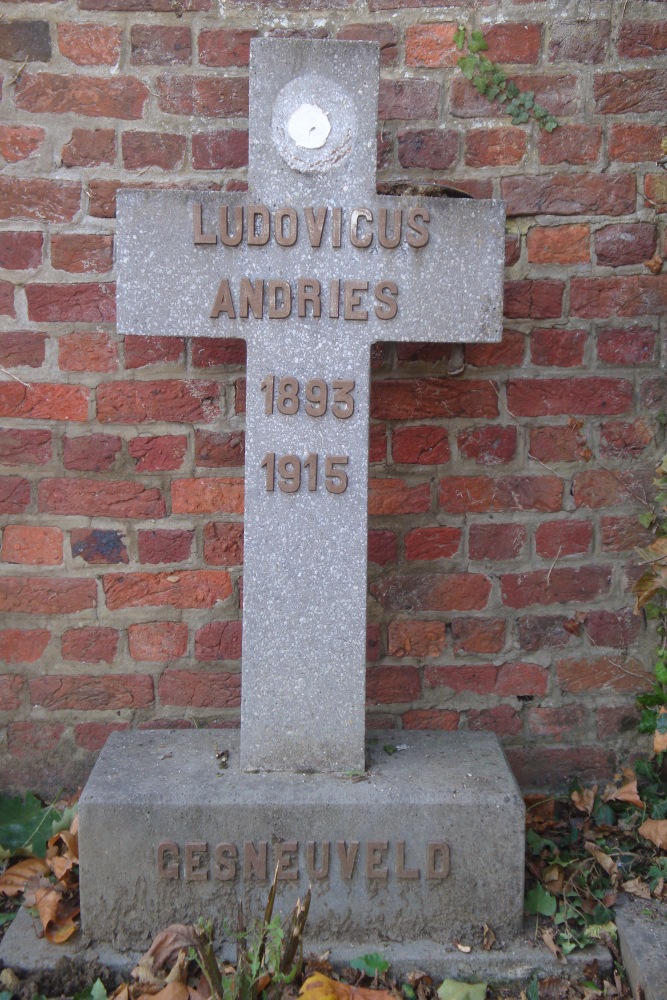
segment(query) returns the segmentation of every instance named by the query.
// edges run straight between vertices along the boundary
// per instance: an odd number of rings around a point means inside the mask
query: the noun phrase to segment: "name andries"
[[[349,882],[356,874],[380,882],[390,879],[409,880],[442,880],[450,873],[450,850],[446,842],[434,841],[427,844],[422,857],[407,858],[406,841],[334,841],[285,841],[269,845],[268,841],[233,843],[186,842],[182,845],[166,840],[157,845],[157,878],[190,882],[209,880],[232,881],[240,877],[265,882],[277,870],[279,880],[297,881],[304,872],[310,881],[318,881],[333,876]]]
[[[347,245],[359,250],[365,250],[375,245],[390,251],[403,246],[416,251],[426,246],[429,240],[430,213],[426,207],[372,209],[359,207],[348,210],[335,206],[306,207],[299,211],[289,205],[272,210],[261,204],[220,208],[216,228],[204,229],[202,202],[193,206],[193,241],[196,246],[209,245],[263,247],[271,242],[282,248],[293,247],[303,237],[316,252],[325,244],[335,250]],[[247,319],[285,319],[292,316],[363,321],[368,319],[370,311],[380,320],[391,320],[398,314],[399,283],[387,277],[375,282],[332,278],[323,283],[313,277],[299,277],[291,281],[280,278],[253,278],[244,275],[233,288],[228,277],[221,278],[210,312],[210,318]]]

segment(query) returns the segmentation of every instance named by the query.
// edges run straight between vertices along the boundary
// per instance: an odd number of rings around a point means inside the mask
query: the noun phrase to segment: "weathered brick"
[[[116,218],[116,195],[121,183],[113,180],[98,180],[92,179],[87,186],[88,203],[87,214],[97,218]]]
[[[63,635],[61,642],[62,659],[86,663],[112,663],[116,655],[118,644],[118,632],[113,628],[94,626],[86,626],[67,630]]]
[[[585,617],[585,629],[590,640],[598,646],[624,649],[632,645],[640,633],[642,626],[642,621],[640,617],[634,614],[631,608],[623,608],[616,611],[592,611]]]
[[[202,65],[223,67],[236,66],[245,66],[249,64],[251,39],[257,35],[257,30],[220,28],[209,30],[202,30],[199,34],[198,43],[199,61]]]
[[[442,666],[426,666],[424,673],[424,680],[426,688],[433,688],[446,687],[457,693],[464,692],[472,692],[480,695],[489,694],[493,692],[497,677],[497,666],[491,664]]]
[[[191,30],[189,26],[176,26],[141,24],[133,24],[130,33],[131,56],[129,61],[133,65],[166,65],[187,64],[191,62],[192,52]]]
[[[554,20],[551,30],[549,49],[549,62],[558,62],[571,61],[588,64],[604,62],[610,35],[610,22],[606,19],[597,19],[585,20]]]
[[[71,577],[67,578],[29,577],[11,576],[0,578],[0,610],[12,613],[46,614],[70,614],[94,608],[97,602],[97,588],[94,580]]]
[[[38,232],[10,232],[0,233],[0,267],[10,270],[24,270],[38,268],[42,262],[43,235]]]
[[[114,163],[116,152],[116,138],[114,129],[97,129],[89,130],[81,128],[74,128],[70,139],[61,149],[61,160],[64,167],[88,167]]]
[[[473,560],[498,560],[517,559],[522,553],[526,544],[527,533],[524,525],[511,523],[505,524],[471,524],[469,530],[469,558]]]
[[[588,565],[583,567],[573,568],[556,567],[549,570],[537,570],[519,574],[506,574],[501,576],[501,597],[506,607],[521,608],[534,604],[543,605],[587,601],[607,594],[611,583],[611,568],[607,566]]]
[[[610,735],[631,735],[634,739],[639,723],[639,713],[637,709],[630,705],[614,707],[600,707],[596,713],[596,729],[599,740],[607,740]]]
[[[528,615],[518,618],[518,632],[519,644],[522,649],[532,652],[545,648],[560,648],[569,644],[578,630],[573,631],[566,627],[569,623],[565,616],[542,615]]]
[[[14,283],[0,280],[0,315],[5,315],[16,319],[16,312],[14,298]]]
[[[0,219],[36,219],[57,223],[71,221],[80,209],[81,197],[81,184],[77,182],[70,182],[55,180],[0,176]]]
[[[577,367],[583,365],[587,334],[587,330],[571,330],[545,329],[533,329],[530,340],[532,364],[552,367]]]
[[[411,561],[449,558],[456,554],[460,546],[462,534],[459,528],[444,526],[440,527],[420,527],[410,530],[405,537],[405,550],[406,558]]]
[[[488,425],[464,431],[458,435],[457,440],[460,457],[473,460],[482,465],[493,465],[506,463],[513,459],[516,451],[517,435],[516,427],[512,426],[507,427],[499,425]]]
[[[102,577],[107,607],[111,611],[132,607],[151,607],[170,606],[181,609],[190,608],[211,608],[227,600],[233,591],[229,574],[223,571],[199,570],[179,570],[159,573],[140,573],[108,574]]]
[[[368,510],[370,515],[387,515],[421,513],[428,511],[431,505],[431,491],[430,484],[426,483],[412,485],[400,479],[394,478],[387,479],[371,478],[369,484]]]
[[[574,420],[571,424],[560,426],[544,426],[530,429],[530,456],[542,462],[570,462],[586,460],[592,457],[592,452],[585,437],[579,431],[577,424]]]
[[[101,284],[91,283],[45,284],[31,284],[26,287],[26,294],[28,305],[28,316],[31,321],[48,323],[71,322],[98,323],[115,321],[115,283],[111,282]]]
[[[39,149],[46,136],[45,130],[38,126],[17,125],[3,124],[0,128],[0,155],[9,163],[16,163],[26,159]]]
[[[640,417],[630,422],[615,421],[603,424],[600,428],[600,456],[606,458],[635,458],[640,456],[653,441],[655,436],[655,429],[644,418]]]
[[[505,267],[510,267],[517,263],[520,259],[521,247],[521,238],[519,234],[506,232],[505,239]]]
[[[567,163],[573,165],[581,165],[596,161],[600,154],[602,146],[602,130],[600,126],[596,125],[559,124],[558,128],[550,133],[540,129],[538,140],[538,148],[540,163],[547,165],[561,163]]]
[[[509,476],[496,478],[481,476],[458,476],[440,480],[438,498],[440,508],[452,514],[491,511],[529,510],[554,511],[561,509],[563,489],[563,482],[556,476]]]
[[[109,372],[118,369],[118,355],[116,343],[106,333],[78,332],[65,335],[58,340],[58,361],[60,369],[65,371],[86,372]]]
[[[458,156],[459,144],[459,134],[453,130],[441,129],[423,129],[419,130],[403,129],[398,131],[398,159],[402,167],[407,168],[419,167],[431,170],[442,170],[450,168],[455,162]]]
[[[113,269],[113,236],[109,235],[87,234],[66,234],[53,234],[51,240],[51,263],[54,268],[72,273],[105,273]]]
[[[525,338],[521,332],[505,329],[503,333],[501,342],[496,344],[466,344],[465,351],[465,359],[467,364],[480,368],[487,367],[496,367],[509,368],[522,363],[525,349]]]
[[[372,24],[354,23],[345,25],[338,30],[336,37],[341,40],[353,40],[378,42],[380,49],[380,65],[390,65],[396,62],[398,57],[396,28],[390,22],[377,22]],[[408,62],[406,54],[406,63]]]
[[[449,461],[451,456],[446,428],[433,425],[419,425],[395,428],[392,433],[392,456],[395,463],[427,465],[441,464]]]
[[[158,105],[161,111],[172,114],[192,116],[197,115],[228,118],[245,117],[248,112],[248,82],[246,78],[203,77],[165,73],[157,78]]]
[[[577,473],[573,479],[573,491],[575,506],[592,508],[607,507],[629,503],[636,503],[648,495],[651,476],[645,473],[631,470],[618,470],[596,469]]]
[[[58,565],[62,563],[63,553],[63,540],[62,531],[56,527],[43,527],[35,525],[28,525],[10,524],[5,527],[2,536],[2,545],[1,556],[3,562],[30,565]]]
[[[566,265],[571,264],[586,263],[590,262],[590,227],[584,223],[552,227],[534,226],[529,230],[527,239],[528,261],[535,264],[559,264]]]
[[[397,540],[396,535],[393,531],[385,530],[370,530],[368,533],[368,561],[380,565],[386,565],[397,560]]]
[[[652,328],[632,327],[627,329],[607,328],[598,331],[596,342],[597,346],[597,355],[599,360],[609,364],[630,366],[650,364],[654,361],[656,349],[656,333]]]
[[[57,24],[58,44],[61,54],[77,65],[113,65],[118,62],[121,50],[122,30],[110,24],[90,23],[73,23],[65,22]]]
[[[459,725],[460,713],[452,710],[430,709],[417,709],[408,711],[402,714],[402,720],[403,728],[407,730],[429,730],[456,731]]]
[[[64,724],[60,723],[30,722],[11,722],[7,728],[7,749],[12,756],[19,758],[33,757],[40,754],[46,754],[50,751],[55,749],[64,731]]]
[[[390,379],[373,383],[371,394],[371,416],[376,419],[430,419],[440,417],[496,417],[499,411],[497,395],[492,382],[471,380],[461,381],[445,380],[441,378],[423,378],[419,379]]]
[[[165,503],[159,490],[134,481],[116,481],[76,478],[43,479],[38,485],[38,504],[40,512],[70,515],[121,517],[129,518],[162,517],[165,513]]]
[[[471,129],[466,131],[465,142],[465,162],[467,166],[474,167],[507,166],[518,165],[525,156],[527,147],[527,133],[519,127],[506,126],[487,129]]]
[[[241,659],[242,622],[238,621],[216,621],[208,624],[197,630],[195,637],[195,658],[200,661],[212,662],[229,661],[237,661]]]
[[[49,710],[71,710],[82,711],[110,709],[145,708],[154,703],[153,682],[150,676],[127,674],[106,675],[98,676],[77,674],[38,677],[29,680],[30,695],[34,705]]]
[[[21,708],[24,685],[24,679],[17,675],[0,675],[0,711],[5,712],[13,712]]]
[[[588,521],[576,521],[570,517],[565,521],[556,521],[544,522],[539,525],[535,534],[537,555],[543,558],[555,559],[571,555],[589,553],[593,539],[593,524]]]
[[[439,68],[449,66],[455,66],[460,54],[454,43],[454,35],[458,26],[453,22],[433,22],[410,25],[406,30],[405,45],[405,65],[432,68]]]
[[[505,736],[516,736],[522,732],[523,724],[519,713],[509,705],[499,705],[488,709],[472,709],[468,711],[467,716],[468,729],[472,731],[490,731]]]
[[[48,62],[51,57],[51,46],[49,24],[46,20],[11,20],[5,19],[0,24],[0,59],[21,63],[36,62]]]
[[[162,435],[158,436],[142,436],[132,439],[128,444],[128,451],[135,464],[136,472],[146,472],[169,471],[179,469],[183,462],[187,446],[187,437],[183,435]]]
[[[391,623],[388,627],[388,655],[396,658],[409,657],[434,657],[441,655],[446,643],[446,631],[444,623],[425,621],[400,621]]]
[[[113,722],[109,723],[101,722],[86,722],[75,725],[74,730],[74,736],[76,744],[85,750],[96,753],[101,750],[109,736],[112,732],[123,731],[129,729],[130,724],[123,722]]]
[[[41,73],[37,74],[22,74],[15,87],[15,101],[18,108],[25,111],[42,114],[69,113],[92,117],[116,118],[124,120],[141,119],[149,91],[145,84],[131,76],[103,77]]]
[[[634,212],[636,204],[636,181],[634,175],[578,174],[574,185],[570,174],[563,173],[534,176],[518,176],[506,177],[501,180],[502,197],[506,200],[507,217],[544,214],[553,215],[624,215]]]
[[[157,420],[183,423],[210,422],[219,416],[219,385],[212,381],[164,379],[159,381],[145,382],[116,382],[103,384],[97,390],[97,410],[99,422],[138,423]]]
[[[246,347],[245,340],[237,339],[203,338],[193,338],[192,343],[192,365],[196,368],[216,367],[226,365],[246,365]]]
[[[97,565],[104,565],[122,563],[128,564],[129,559],[125,542],[121,531],[112,529],[90,528],[73,528],[70,533],[72,557],[81,559],[88,564]]]
[[[667,48],[667,21],[657,21],[623,20],[620,25],[617,44],[618,54],[625,58],[649,58],[655,56],[662,56]]]
[[[536,101],[552,114],[566,116],[577,114],[580,109],[579,86],[578,78],[574,75],[512,74],[512,78],[521,91],[533,91]],[[499,117],[506,114],[503,106],[495,103],[490,104],[487,99],[479,94],[474,86],[467,79],[455,75],[450,85],[450,105],[451,113],[458,117],[486,118]]]
[[[50,430],[27,430],[15,428],[0,428],[0,464],[11,466],[30,465],[45,465],[51,460],[52,452],[52,436]]]
[[[495,62],[514,64],[535,64],[538,60],[540,51],[542,34],[542,25],[538,23],[508,23],[495,23],[484,30],[484,38],[488,45],[487,57]]]
[[[197,466],[211,468],[236,467],[243,467],[245,458],[245,440],[243,431],[218,432],[195,429],[195,462]]]
[[[0,630],[0,662],[7,664],[20,663],[33,663],[40,659],[47,647],[51,637],[47,629],[9,629]]]
[[[123,163],[126,170],[142,170],[155,167],[164,170],[175,170],[181,166],[184,158],[187,140],[185,135],[155,132],[133,131],[126,131],[122,133],[121,144]]]
[[[166,662],[184,656],[187,650],[188,634],[188,627],[186,623],[161,621],[157,622],[130,625],[128,629],[128,640],[130,656],[137,661]]]
[[[584,729],[587,718],[586,706],[575,703],[555,707],[539,707],[531,708],[528,715],[528,726],[530,734],[540,737],[546,736],[560,743],[567,739],[572,739],[574,733]]]
[[[480,610],[486,607],[491,589],[491,581],[484,574],[464,573],[452,573],[428,575],[430,574],[409,575],[405,574],[389,576],[371,584],[370,592],[386,610],[410,612],[435,611],[458,611]]]
[[[667,70],[653,68],[647,69],[600,73],[596,74],[594,80],[594,95],[596,112],[604,114],[624,114],[631,113],[641,114],[664,110],[667,91]]]
[[[454,618],[451,625],[454,653],[458,655],[471,653],[478,654],[492,654],[501,652],[505,644],[505,622],[501,619]]]
[[[408,703],[418,698],[421,692],[421,685],[418,671],[416,667],[400,665],[402,666],[382,666],[369,668],[366,673],[366,700],[368,704],[389,704]]]
[[[248,131],[237,129],[224,129],[218,131],[202,133],[194,133],[192,137],[192,161],[194,169],[209,170],[236,169],[247,166],[248,160]]]
[[[646,161],[655,161],[662,140],[667,137],[667,126],[651,124],[623,122],[613,124],[610,129],[609,144],[609,155],[611,159],[619,161],[632,163]]]
[[[667,396],[667,379],[664,375],[651,378],[645,378],[641,384],[640,393],[640,401],[641,405],[644,409],[661,411],[664,407],[664,401]]]
[[[194,530],[170,529],[153,529],[138,531],[138,552],[140,564],[154,564],[180,562],[188,559],[190,555],[194,536]]]
[[[378,115],[381,120],[394,120],[437,119],[440,97],[440,85],[433,81],[415,79],[397,80],[381,79],[379,89],[379,102]]]
[[[623,225],[609,225],[595,232],[595,251],[598,263],[615,267],[632,264],[637,264],[652,257],[656,248],[656,226],[652,223],[632,223]]]
[[[204,561],[210,565],[235,566],[241,565],[243,561],[243,524],[238,522],[209,522],[204,529]]]
[[[111,469],[121,448],[121,439],[116,436],[101,434],[94,434],[85,436],[73,437],[67,436],[63,437],[63,466],[69,470],[102,472]]]
[[[241,690],[241,675],[238,673],[167,669],[160,678],[158,685],[158,693],[162,704],[186,707],[221,708],[232,708],[240,706]]]
[[[656,172],[645,175],[644,190],[645,196],[643,204],[645,208],[652,209],[659,213],[664,213],[667,209],[667,178],[664,172],[659,173]]]
[[[44,383],[33,383],[28,386],[14,382],[0,384],[0,416],[45,420],[86,421],[88,416],[89,391],[83,387],[71,385],[56,385]]]
[[[153,337],[127,335],[124,339],[125,369],[134,369],[156,364],[181,364],[185,354],[184,341],[179,338],[157,336]]]
[[[243,479],[238,477],[221,478],[217,477],[196,479],[179,479],[171,481],[172,510],[174,514],[229,513],[243,514],[244,505],[244,486]]]
[[[605,516],[600,519],[602,551],[617,552],[631,551],[639,546],[646,545],[650,542],[651,536],[649,532],[640,525],[636,516]]]
[[[628,692],[644,690],[650,686],[650,676],[640,661],[619,656],[618,658],[589,656],[565,659],[556,662],[556,671],[558,682],[562,690],[572,694],[590,691],[607,691]]]
[[[561,281],[532,279],[505,281],[504,294],[504,314],[506,318],[511,319],[531,318],[536,319],[556,319],[561,316],[563,309],[563,297],[565,289],[565,283]]]
[[[369,440],[369,463],[380,463],[385,461],[387,456],[387,430],[384,424],[373,423],[370,425]]]
[[[563,414],[591,415],[625,413],[632,409],[633,389],[630,380],[593,377],[581,378],[536,379],[526,378],[510,379],[507,389],[509,411],[519,416],[543,416]]]

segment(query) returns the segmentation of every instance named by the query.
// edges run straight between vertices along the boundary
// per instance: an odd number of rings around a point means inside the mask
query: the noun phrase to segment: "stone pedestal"
[[[168,924],[212,917],[218,927],[235,925],[238,901],[249,918],[262,914],[275,865],[281,867],[276,909],[285,915],[311,883],[313,896],[306,937],[307,949],[335,948],[339,955],[381,949],[390,957],[393,942],[414,949],[415,956],[433,954],[454,940],[476,940],[486,922],[502,942],[519,933],[522,925],[524,833],[524,804],[495,735],[456,733],[380,733],[369,742],[369,767],[365,777],[344,774],[246,773],[239,770],[238,734],[221,731],[113,733],[97,763],[80,800],[80,862],[83,935],[120,949],[138,949]],[[398,742],[406,747],[388,756],[383,744]],[[229,750],[229,766],[221,768],[218,754]]]

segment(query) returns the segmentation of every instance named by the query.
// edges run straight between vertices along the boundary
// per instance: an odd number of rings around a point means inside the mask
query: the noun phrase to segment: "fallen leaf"
[[[586,788],[581,791],[573,791],[571,795],[571,799],[576,808],[588,815],[591,815],[598,789],[597,784],[590,788]]]
[[[661,705],[658,709],[658,715],[656,729],[654,733],[654,737],[653,750],[655,754],[661,753],[667,750],[667,708]]]
[[[667,819],[659,820],[650,819],[645,821],[639,828],[638,833],[651,842],[660,849],[667,850]]]
[[[437,996],[442,1000],[485,1000],[487,987],[487,983],[469,983],[446,979],[442,983],[437,992]]]
[[[645,899],[649,899],[651,896],[650,887],[640,878],[635,878],[622,883],[622,889],[629,894]]]
[[[332,979],[320,973],[315,973],[304,981],[298,996],[310,1000],[396,1000],[395,995],[390,991],[356,987],[349,984]]]
[[[154,995],[155,1000],[188,1000],[189,994],[188,988],[183,982],[170,982],[159,992]]]
[[[462,944],[462,943],[454,939],[453,943],[456,948],[461,952],[466,954],[470,953],[472,949],[471,946]]]
[[[496,941],[496,936],[492,929],[486,924],[484,924],[483,929],[483,948],[488,951],[492,949],[494,944]]]
[[[644,804],[640,798],[638,792],[636,775],[632,769],[627,768],[623,770],[621,779],[622,783],[619,787],[612,782],[608,783],[601,797],[604,802],[615,801],[626,802],[641,809],[644,809]]]
[[[137,966],[132,971],[132,976],[138,979],[140,975],[147,974],[149,970],[153,975],[152,980],[148,979],[146,981],[155,981],[155,971],[171,965],[177,960],[179,952],[190,947],[196,947],[197,939],[195,928],[190,925],[175,924],[168,927],[156,936],[147,952],[141,957]]]
[[[552,929],[548,928],[542,928],[541,932],[542,940],[552,954],[561,964],[565,964],[566,961],[560,948],[556,943],[554,938]]]
[[[663,259],[659,254],[656,254],[650,259],[642,263],[652,274],[657,275],[662,271]]]
[[[45,929],[45,937],[53,944],[61,944],[68,940],[78,929],[78,923],[73,918],[69,917],[58,922],[50,923]]]
[[[612,888],[616,888],[620,881],[620,873],[617,865],[611,857],[595,844],[587,840],[584,845],[586,850],[590,853],[599,865],[611,876]]]
[[[543,795],[526,795],[524,798],[526,809],[526,825],[531,828],[539,830],[553,823],[555,812],[555,800],[552,798],[547,798]]]
[[[40,858],[30,857],[21,860],[7,869],[0,878],[0,893],[12,897],[24,892],[28,880],[36,876],[49,874],[49,866]]]
[[[542,877],[546,889],[551,893],[555,895],[560,895],[563,891],[565,873],[563,867],[559,865],[550,865],[544,872]]]

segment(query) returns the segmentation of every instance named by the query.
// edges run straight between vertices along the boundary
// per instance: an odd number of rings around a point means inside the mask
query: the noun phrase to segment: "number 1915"
[[[302,478],[306,478],[308,491],[315,492],[318,487],[318,474],[319,456],[315,453],[308,454],[302,463],[299,456],[292,454],[285,455],[277,458],[275,453],[271,452],[265,455],[261,465],[266,474],[265,487],[268,492],[273,492],[276,484],[276,472],[278,489],[285,494],[297,493],[300,489]],[[348,465],[348,456],[335,455],[324,457],[324,487],[331,494],[342,494],[348,487],[348,475],[344,467]]]

